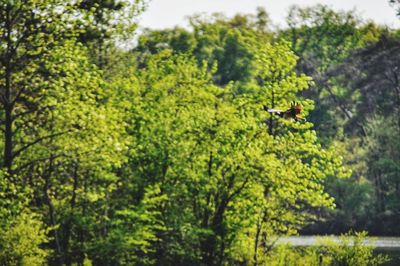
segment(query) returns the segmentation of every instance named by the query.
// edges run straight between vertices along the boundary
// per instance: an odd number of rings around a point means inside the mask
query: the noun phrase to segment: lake
[[[376,247],[375,252],[379,254],[387,254],[392,260],[384,265],[388,265],[386,266],[393,265],[400,265],[400,237],[367,237],[364,242],[367,245],[373,245]],[[322,236],[288,236],[278,238],[277,243],[289,243],[295,246],[310,246],[317,245],[319,240]],[[328,238],[334,241],[339,241],[339,237],[335,236],[324,236],[322,238]]]

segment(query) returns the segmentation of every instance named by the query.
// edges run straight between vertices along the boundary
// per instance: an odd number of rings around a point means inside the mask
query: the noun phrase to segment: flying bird
[[[285,111],[281,110],[273,109],[269,108],[266,106],[264,106],[264,110],[268,112],[268,113],[275,114],[279,116],[287,119],[291,118],[295,120],[296,121],[305,121],[305,117],[304,119],[300,114],[302,112],[303,108],[303,106],[299,103],[293,101],[290,106],[290,108]]]

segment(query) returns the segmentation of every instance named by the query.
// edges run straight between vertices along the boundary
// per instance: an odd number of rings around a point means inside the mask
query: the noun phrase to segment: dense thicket
[[[255,15],[238,15],[230,19],[217,15],[210,17],[195,16],[190,19],[191,29],[147,30],[138,36],[136,46],[130,50],[123,49],[124,43],[132,41],[136,15],[143,11],[145,1],[49,0],[13,0],[0,3],[0,107],[1,147],[3,154],[0,158],[0,265],[259,265],[278,262],[284,252],[292,252],[292,259],[316,260],[320,258],[273,247],[277,235],[305,232],[341,233],[349,229],[369,229],[372,233],[397,234],[400,202],[399,149],[400,108],[399,57],[400,44],[398,32],[361,21],[351,13],[333,11],[323,5],[302,9],[294,6],[289,13],[287,30],[272,30],[266,10],[258,9]],[[286,109],[292,101],[302,102],[308,122],[288,120],[266,113],[263,106]],[[343,247],[329,250],[324,262],[344,261]],[[348,259],[369,260],[372,252],[357,246]]]

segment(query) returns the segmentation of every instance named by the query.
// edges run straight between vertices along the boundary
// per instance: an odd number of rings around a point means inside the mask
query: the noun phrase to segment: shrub
[[[5,228],[0,228],[0,265],[46,265],[46,258],[50,252],[41,246],[48,241],[47,232],[44,225],[41,221],[38,215],[25,210],[8,226]]]
[[[342,235],[338,241],[333,240],[327,237],[318,240],[318,245],[310,247],[294,247],[288,244],[277,245],[265,258],[265,265],[278,266],[289,266],[291,265],[302,266],[371,266],[380,265],[388,261],[388,257],[380,254],[375,256],[373,252],[374,248],[369,242],[367,246],[365,244],[366,232],[362,232],[353,234],[349,233]]]

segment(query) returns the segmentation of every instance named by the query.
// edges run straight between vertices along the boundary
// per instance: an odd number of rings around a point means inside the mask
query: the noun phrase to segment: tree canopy
[[[9,265],[258,265],[279,263],[281,254],[291,254],[286,261],[317,261],[315,255],[275,246],[277,236],[307,232],[343,233],[351,228],[383,234],[397,234],[400,185],[398,157],[399,137],[399,33],[370,22],[364,22],[352,12],[336,11],[322,5],[307,8],[293,7],[287,15],[288,28],[275,30],[266,10],[258,8],[253,15],[239,14],[229,19],[222,14],[190,17],[190,29],[146,30],[136,37],[137,43],[128,49],[122,44],[133,41],[138,15],[145,10],[147,1],[49,0],[13,0],[0,3],[0,119],[2,156],[0,162],[0,264]],[[325,250],[323,262],[369,261],[377,265],[381,258],[373,259],[372,250],[354,243],[356,247],[334,246]],[[293,101],[300,102],[305,122],[266,113],[265,108],[287,109]]]

